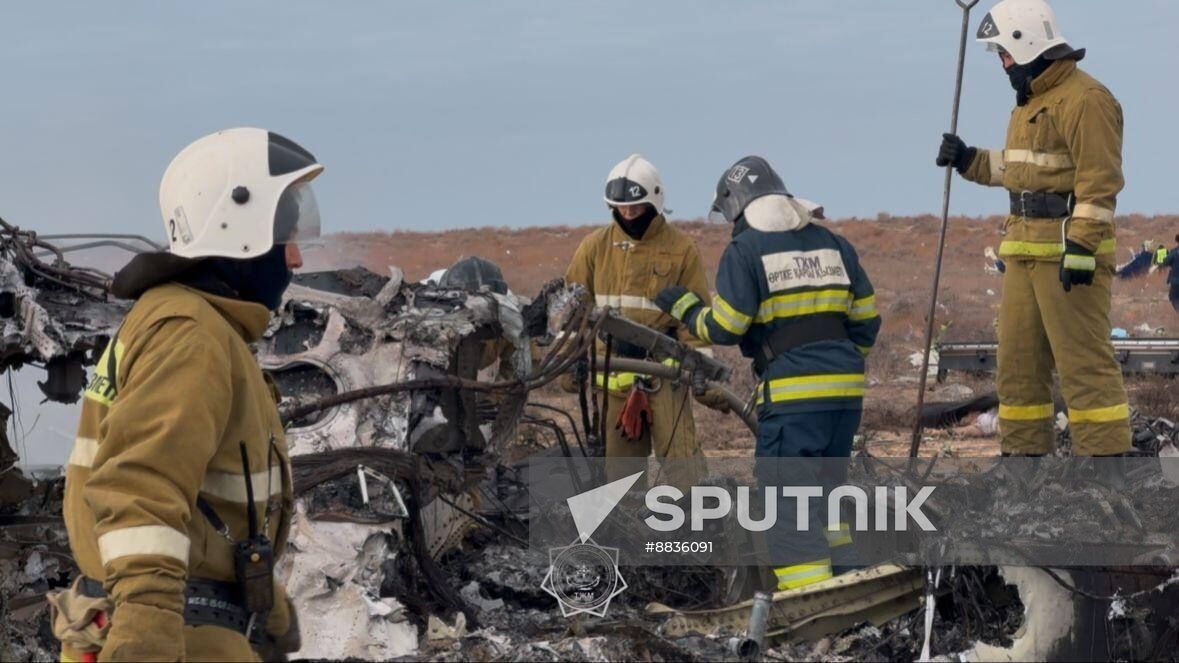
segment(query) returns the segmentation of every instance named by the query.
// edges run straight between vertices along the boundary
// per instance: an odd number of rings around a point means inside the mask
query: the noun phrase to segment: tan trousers
[[[675,461],[649,479],[648,484],[664,483],[686,488],[706,473],[703,455],[697,440],[692,410],[693,402],[689,387],[675,387],[662,380],[659,390],[648,394],[653,419],[649,428],[639,440],[627,440],[615,425],[627,398],[611,392],[606,400],[608,409],[605,436],[608,478],[612,481],[646,468],[648,458],[653,452],[657,458]],[[641,480],[637,487],[644,485]]]
[[[1014,454],[1050,454],[1054,451],[1052,369],[1059,371],[1062,391],[1067,404],[1074,455],[1114,455],[1130,449],[1129,413],[1121,370],[1115,358],[1110,336],[1111,283],[1113,276],[1112,256],[1101,256],[1092,286],[1075,285],[1066,294],[1059,279],[1059,261],[1007,258],[1000,309],[997,389],[1000,402],[999,417],[1002,451]]]

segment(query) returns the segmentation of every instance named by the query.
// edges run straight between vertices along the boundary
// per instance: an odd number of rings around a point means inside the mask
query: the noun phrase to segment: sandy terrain
[[[863,427],[865,443],[878,455],[896,455],[907,450],[918,371],[910,366],[907,357],[920,348],[939,223],[934,217],[894,217],[883,214],[874,219],[851,219],[827,222],[855,245],[874,284],[885,327],[870,360],[871,387]],[[322,249],[308,253],[309,269],[360,264],[383,274],[389,265],[398,265],[409,279],[418,279],[467,255],[482,255],[500,264],[513,291],[530,296],[547,280],[561,275],[577,244],[593,227],[555,227],[527,229],[479,228],[436,233],[400,232],[332,235]],[[943,340],[986,340],[993,337],[993,324],[1001,289],[1001,277],[986,272],[985,247],[998,247],[1000,218],[952,218],[948,234],[938,322]],[[1167,302],[1164,274],[1115,283],[1112,318],[1114,326],[1126,328],[1133,337],[1150,335],[1139,327],[1144,324],[1172,336],[1179,335],[1179,317]],[[1123,263],[1145,239],[1170,240],[1179,230],[1179,216],[1118,218],[1118,260]],[[697,430],[710,453],[751,448],[752,438],[734,418],[696,407]],[[1157,416],[1179,417],[1179,396],[1171,396],[1175,383],[1132,381],[1132,400]],[[729,227],[697,221],[675,223],[694,238],[711,276],[729,237]],[[937,432],[925,447],[926,454],[947,450],[974,455],[998,452],[994,442]],[[747,390],[752,384],[745,363],[734,349],[724,349],[720,354],[734,364],[736,385]],[[949,379],[979,392],[990,389],[989,380],[955,375]],[[536,395],[541,400],[574,406],[574,399],[555,391]]]

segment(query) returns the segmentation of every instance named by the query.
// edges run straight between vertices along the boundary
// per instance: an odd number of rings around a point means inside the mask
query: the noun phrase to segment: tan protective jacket
[[[1068,223],[1067,238],[1112,260],[1114,251],[1114,217],[1117,195],[1123,187],[1122,158],[1123,112],[1118,102],[1102,84],[1081,70],[1073,60],[1057,61],[1032,82],[1032,95],[1027,105],[1013,109],[1004,150],[979,150],[963,177],[985,185],[1001,186],[1012,192],[1039,192],[1074,193],[1076,203],[1072,218]],[[1007,218],[999,254],[1004,257],[1016,256],[1058,261],[1063,251],[1060,220],[1024,218],[1013,214]]]
[[[121,615],[163,615],[183,612],[185,581],[189,577],[226,581],[234,580],[232,546],[194,505],[201,494],[226,524],[234,541],[247,537],[247,501],[239,444],[245,441],[259,524],[265,523],[277,558],[285,548],[293,502],[286,444],[276,405],[277,391],[263,375],[247,343],[258,340],[266,327],[270,314],[262,305],[214,296],[173,283],[149,289],[135,304],[100,362],[85,395],[77,438],[67,467],[64,513],[72,550],[82,573],[103,582],[115,606],[116,628]],[[267,630],[278,636],[286,631],[286,595],[276,589],[275,610]],[[163,625],[144,623],[145,639]],[[104,659],[119,654],[103,650]]]
[[[566,283],[580,283],[586,287],[597,305],[618,308],[626,318],[654,329],[666,331],[675,329],[679,340],[695,347],[708,347],[677,321],[660,310],[654,302],[656,295],[667,286],[682,285],[698,295],[707,307],[710,303],[708,282],[698,251],[692,239],[669,224],[660,214],[651,223],[642,240],[633,240],[614,222],[593,232],[582,240],[565,274]]]

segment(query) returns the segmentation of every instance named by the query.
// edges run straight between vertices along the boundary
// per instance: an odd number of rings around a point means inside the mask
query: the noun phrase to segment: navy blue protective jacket
[[[865,359],[877,336],[882,321],[876,310],[874,290],[852,245],[840,235],[814,223],[806,209],[788,197],[774,195],[756,199],[744,212],[743,230],[737,233],[721,257],[712,307],[697,306],[685,314],[684,324],[705,342],[723,345],[739,345],[745,357],[757,358],[768,335],[782,326],[812,322],[815,316],[831,316],[843,324],[847,338],[819,340],[794,347],[773,357],[758,377],[762,381],[759,398],[760,414],[859,409],[865,392]]]

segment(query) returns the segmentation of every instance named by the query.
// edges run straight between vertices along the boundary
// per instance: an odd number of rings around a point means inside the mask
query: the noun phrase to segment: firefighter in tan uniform
[[[695,338],[673,318],[659,310],[653,300],[662,289],[679,284],[706,296],[709,290],[703,265],[693,240],[669,224],[663,215],[664,192],[658,172],[650,162],[636,154],[616,165],[607,178],[604,198],[612,213],[614,222],[588,235],[578,247],[565,275],[566,282],[584,284],[598,306],[617,308],[627,319],[667,333],[690,345],[708,351],[707,344]],[[606,390],[605,405],[610,422],[618,422],[604,431],[607,458],[647,458],[653,451],[659,458],[701,458],[691,407],[687,400],[692,390],[634,373],[613,371],[608,375],[598,374],[597,388]],[[615,340],[612,346],[612,356],[647,359],[646,352]],[[727,404],[722,395],[711,389],[696,400],[719,411],[727,411]],[[644,405],[649,404],[649,420]]]
[[[1010,193],[1010,214],[1005,221],[999,255],[1007,263],[999,318],[998,385],[1000,430],[1005,454],[1047,455],[1054,450],[1052,372],[1056,367],[1067,404],[1074,452],[1079,455],[1117,455],[1130,450],[1127,395],[1110,340],[1111,283],[1115,266],[1114,218],[1117,195],[1123,187],[1122,156],[1123,115],[1119,103],[1103,85],[1077,67],[1085,52],[1071,48],[1059,31],[1053,11],[1044,0],[1002,0],[990,11],[979,26],[978,40],[997,50],[1017,95],[1004,150],[974,149],[952,134],[944,135],[937,164],[954,166],[965,178],[985,185],[1005,187]]]
[[[258,366],[249,345],[259,339],[301,259],[296,241],[318,235],[318,213],[309,182],[324,169],[308,151],[280,135],[245,127],[219,132],[195,141],[171,162],[161,184],[160,202],[171,251],[138,256],[116,275],[113,292],[136,301],[109,345],[85,394],[78,434],[67,468],[64,513],[72,551],[82,574],[70,589],[53,595],[55,633],[63,641],[62,660],[238,660],[258,660],[254,649],[283,641],[282,650],[298,649],[290,606],[272,574],[274,559],[285,548],[293,501],[286,444],[276,405],[277,392]]]

